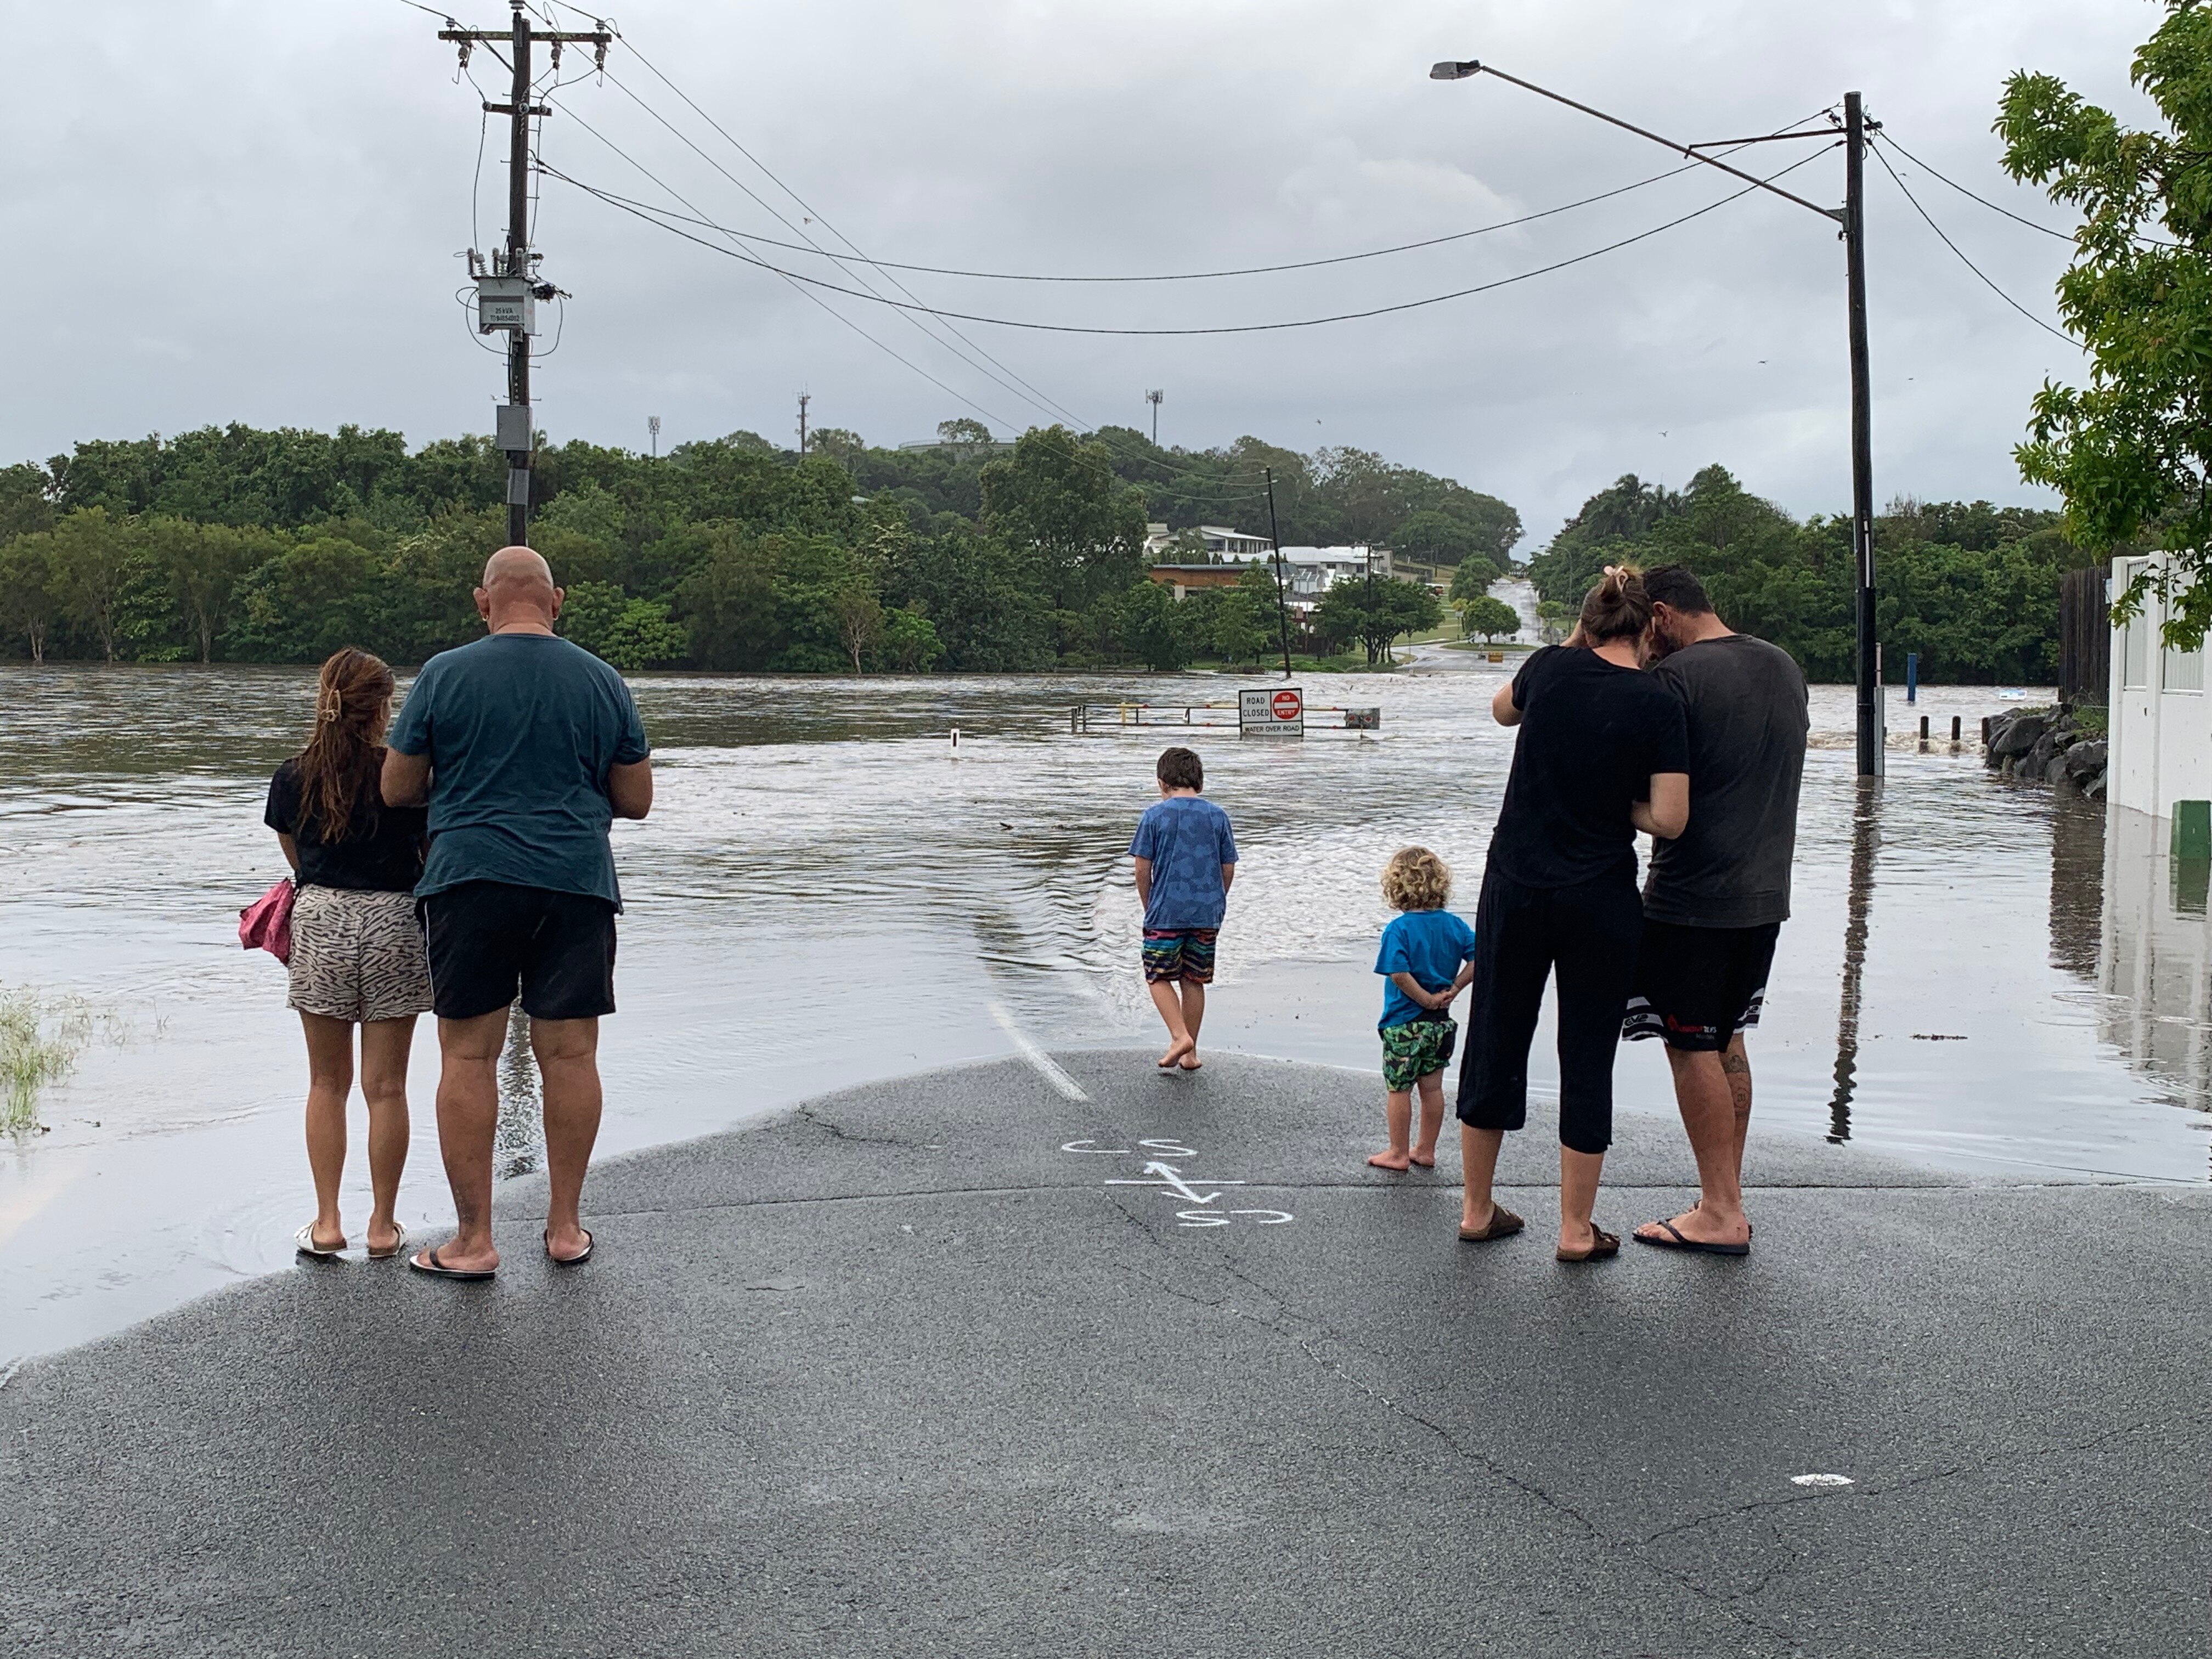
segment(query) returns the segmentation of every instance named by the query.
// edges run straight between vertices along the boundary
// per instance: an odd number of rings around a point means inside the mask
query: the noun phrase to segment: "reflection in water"
[[[2103,875],[2106,891],[2099,987],[2106,994],[2100,1019],[2099,1036],[2118,1047],[2136,1071],[2154,1080],[2168,1103],[2201,1113],[2212,1109],[2212,930],[2205,903],[2209,872],[2203,860],[2175,860],[2168,854],[2165,822],[2119,805],[2108,806]]]
[[[1856,1081],[1863,975],[1880,827],[1883,780],[1861,777],[1856,782],[1841,994],[1839,1006],[1833,1094],[1830,1104],[1829,1140],[1838,1145],[1850,1139],[1851,1101]]]
[[[529,1022],[519,1001],[511,1006],[506,1045],[499,1066],[500,1111],[495,1137],[495,1157],[500,1176],[510,1178],[533,1172],[540,1164],[542,1151],[542,1111],[538,1074],[530,1042]]]
[[[2072,792],[2052,791],[2051,817],[2051,842],[2050,902],[2051,960],[2053,965],[2090,983],[2096,982],[2104,929],[2105,900],[2106,808]]]

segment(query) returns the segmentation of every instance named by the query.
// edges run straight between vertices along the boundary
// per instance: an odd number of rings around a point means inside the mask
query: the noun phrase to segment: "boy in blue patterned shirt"
[[[1382,1048],[1389,1150],[1369,1157],[1369,1165],[1396,1172],[1433,1166],[1444,1113],[1441,1075],[1452,1055],[1458,1026],[1447,1010],[1472,980],[1474,933],[1464,921],[1443,908],[1449,896],[1452,872],[1439,857],[1425,848],[1408,847],[1392,855],[1381,878],[1384,897],[1400,914],[1383,931],[1375,971],[1387,977],[1379,1032]],[[1413,1095],[1418,1088],[1422,1103],[1419,1140],[1412,1139]]]
[[[1227,813],[1201,798],[1203,771],[1200,757],[1189,749],[1170,746],[1158,758],[1156,773],[1162,799],[1143,813],[1130,847],[1139,899],[1145,904],[1142,959],[1148,989],[1170,1036],[1170,1046],[1156,1063],[1163,1070],[1196,1071],[1200,1066],[1196,1042],[1206,1006],[1206,987],[1213,977],[1216,942],[1238,856]]]

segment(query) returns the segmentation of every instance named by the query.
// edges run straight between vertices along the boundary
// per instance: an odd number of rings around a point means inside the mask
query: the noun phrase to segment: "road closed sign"
[[[1239,690],[1239,728],[1242,734],[1296,738],[1303,736],[1304,708],[1301,691],[1293,687]]]

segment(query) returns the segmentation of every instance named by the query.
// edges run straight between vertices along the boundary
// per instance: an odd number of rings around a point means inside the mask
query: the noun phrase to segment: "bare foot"
[[[1187,1072],[1192,1072],[1200,1069],[1203,1062],[1197,1057],[1194,1043],[1193,1052],[1184,1057],[1180,1063],[1181,1068]]]
[[[1177,1067],[1186,1056],[1194,1054],[1196,1047],[1195,1040],[1186,1036],[1174,1039],[1168,1048],[1156,1063],[1160,1069],[1164,1070]]]
[[[369,1254],[378,1257],[388,1256],[396,1252],[405,1234],[395,1221],[379,1222],[373,1218],[367,1231],[365,1243]]]
[[[1395,1172],[1406,1172],[1412,1160],[1407,1154],[1386,1152],[1370,1156],[1365,1162],[1370,1166]]]
[[[1427,1170],[1435,1168],[1436,1161],[1433,1148],[1428,1148],[1425,1155],[1421,1151],[1417,1150],[1411,1155],[1410,1161],[1413,1167]]]
[[[311,1225],[310,1235],[313,1243],[318,1249],[336,1251],[344,1249],[349,1243],[342,1227],[335,1224],[327,1228],[319,1220]]]

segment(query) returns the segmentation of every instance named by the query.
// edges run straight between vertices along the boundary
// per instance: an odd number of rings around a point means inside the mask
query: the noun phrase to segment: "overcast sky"
[[[1432,83],[1432,59],[1473,56],[1686,142],[1767,131],[1863,90],[1870,113],[1933,166],[2045,224],[2069,220],[1999,173],[1990,124],[2006,73],[2042,68],[2142,119],[2125,65],[2163,11],[2149,0],[851,0],[836,7],[624,1],[611,82],[566,86],[542,138],[547,161],[602,189],[666,202],[672,189],[721,226],[797,240],[707,158],[825,242],[825,219],[879,259],[1072,276],[1188,271],[1352,253],[1551,208],[1663,171],[1666,152],[1490,78]],[[1790,204],[1758,196],[1587,264],[1491,293],[1361,322],[1226,337],[1109,338],[958,324],[994,381],[899,313],[826,294],[872,343],[778,276],[685,242],[550,179],[537,223],[545,275],[572,293],[558,351],[536,370],[540,425],[552,436],[645,447],[648,414],[664,417],[663,445],[746,428],[788,444],[802,386],[815,421],[893,444],[978,410],[1000,432],[1055,417],[1145,425],[1146,387],[1163,387],[1162,441],[1200,448],[1251,433],[1292,447],[1358,445],[1503,496],[1522,510],[1535,546],[1589,493],[1626,471],[1676,484],[1713,459],[1796,514],[1844,508],[1849,481],[1842,254],[1831,226]],[[433,17],[392,0],[110,0],[97,7],[0,0],[14,75],[0,114],[0,190],[10,234],[0,276],[10,394],[0,406],[0,459],[44,459],[77,441],[221,424],[395,427],[414,441],[489,426],[503,375],[454,304],[464,247],[493,246],[505,216],[504,140],[495,122],[472,206],[482,113]],[[2079,374],[2080,355],[2008,308],[1947,252],[1870,162],[1869,255],[1878,497],[2029,499],[2009,456],[2041,378]],[[1529,270],[1646,229],[1728,192],[1716,175],[1679,178],[1530,225],[1420,252],[1292,274],[1157,285],[1048,285],[905,275],[929,304],[1006,318],[1132,328],[1286,320],[1410,301]],[[2069,251],[1905,169],[1913,193],[1995,282],[2044,318]],[[1818,202],[1841,200],[1842,156],[1824,153],[1790,181]],[[692,113],[651,63],[812,209],[803,209]],[[504,0],[455,4],[470,26],[506,27]],[[853,283],[823,259],[765,250],[795,270]],[[1775,143],[1740,157],[1778,167],[1796,149]],[[502,72],[481,52],[471,67],[495,97]]]

